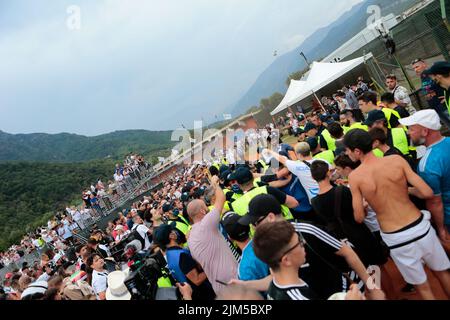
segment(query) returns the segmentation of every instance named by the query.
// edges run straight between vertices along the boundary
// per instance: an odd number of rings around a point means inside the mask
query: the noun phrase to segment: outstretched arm
[[[354,176],[353,178],[351,173],[349,177],[349,182],[350,188],[352,195],[352,202],[355,220],[355,221],[359,223],[363,223],[366,217],[366,212],[364,206],[364,202],[363,197],[359,188],[359,184],[356,182]]]
[[[278,161],[284,165],[286,165],[287,160],[288,161],[287,157],[282,156],[274,151],[269,149],[266,149],[262,152],[265,152],[269,154],[275,158]]]

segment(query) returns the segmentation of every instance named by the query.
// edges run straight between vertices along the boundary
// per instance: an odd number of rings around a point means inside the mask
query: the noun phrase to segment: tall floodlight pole
[[[319,103],[323,111],[326,112],[326,111],[321,101],[318,97],[316,93],[313,90],[312,92],[313,94],[316,99]],[[301,52],[300,55],[301,55],[310,69],[311,65],[303,52]]]

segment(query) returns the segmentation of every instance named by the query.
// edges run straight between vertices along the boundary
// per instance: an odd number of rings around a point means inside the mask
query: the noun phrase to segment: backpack
[[[66,300],[96,300],[96,296],[94,291],[90,285],[85,281],[79,280],[72,282],[70,277],[63,279],[63,284],[62,288],[63,296]]]
[[[131,232],[127,238],[127,240],[139,240],[142,246],[142,251],[145,247],[145,240],[137,230],[137,229],[139,225],[136,225],[138,226],[132,228],[131,231]],[[145,235],[146,238],[149,236]]]

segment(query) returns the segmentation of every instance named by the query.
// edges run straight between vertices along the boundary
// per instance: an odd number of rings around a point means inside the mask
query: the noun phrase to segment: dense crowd
[[[145,190],[136,190],[135,188],[143,178],[147,176],[151,171],[150,166],[141,155],[131,153],[127,155],[122,165],[116,164],[114,175],[114,182],[110,181],[106,187],[100,179],[94,184],[82,192],[81,201],[81,205],[67,207],[64,212],[57,212],[53,218],[48,221],[47,225],[25,235],[19,244],[12,245],[9,249],[4,252],[0,252],[0,263],[1,267],[9,266],[12,263],[17,265],[23,256],[34,254],[40,255],[45,248],[49,249],[56,248],[63,250],[65,246],[60,243],[72,243],[73,239],[73,234],[97,221],[103,216],[116,207],[120,199],[123,198],[132,191],[141,193]]]
[[[442,119],[447,113],[433,105],[434,98],[441,96],[436,87],[441,85],[446,101],[437,100],[445,106],[449,106],[450,63],[438,63],[429,69],[420,71],[430,103],[430,109],[418,111],[414,109],[405,88],[398,86],[395,76],[389,75],[385,80],[390,92],[380,96],[359,79],[358,85],[347,87],[322,103],[324,108],[308,114],[288,112],[288,122],[283,119],[276,125],[287,125],[297,142],[294,146],[281,142],[274,129],[276,124],[269,125],[265,134],[250,133],[259,146],[256,156],[245,154],[245,144],[235,153],[230,150],[218,151],[214,159],[179,167],[166,176],[162,187],[141,199],[109,222],[105,231],[93,226],[87,243],[79,243],[70,236],[71,220],[67,216],[60,226],[64,230],[62,243],[76,249],[55,248],[53,257],[42,252],[41,262],[9,274],[3,283],[3,299],[128,300],[132,299],[237,300],[257,299],[280,300],[335,300],[396,299],[397,284],[391,280],[387,266],[392,263],[404,279],[403,286],[412,288],[424,299],[436,299],[435,288],[430,285],[429,275],[433,273],[446,298],[450,298],[450,261],[448,257],[450,238],[450,139],[441,135]],[[413,66],[422,65],[423,61],[418,59]]]

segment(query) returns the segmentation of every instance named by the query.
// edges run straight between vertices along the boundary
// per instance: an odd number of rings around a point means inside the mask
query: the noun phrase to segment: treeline
[[[99,178],[105,183],[113,178],[114,166],[113,160],[108,159],[79,163],[46,163],[28,162],[0,163],[0,251],[4,251],[11,245],[20,241],[25,233],[33,230],[40,225],[46,225],[47,220],[58,211],[63,211],[69,203],[81,202],[80,198],[82,189],[88,187]]]

